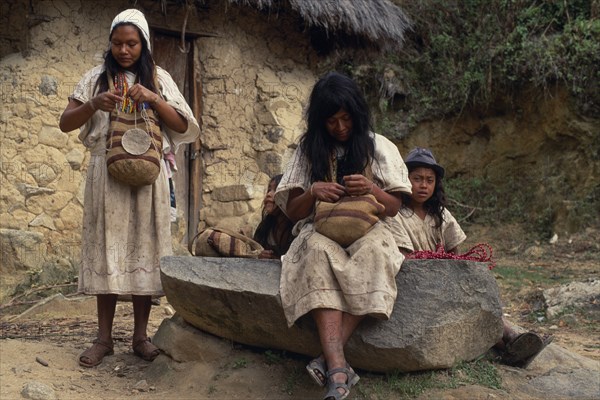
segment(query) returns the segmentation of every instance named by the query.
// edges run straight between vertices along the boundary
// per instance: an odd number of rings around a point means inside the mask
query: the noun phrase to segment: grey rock
[[[57,94],[57,88],[58,84],[56,78],[55,78],[51,76],[46,75],[42,76],[39,88],[40,93],[46,96],[55,95]]]
[[[52,194],[56,192],[56,190],[51,188],[41,187],[34,186],[22,183],[18,183],[16,187],[22,195],[28,198],[32,196],[48,194]]]
[[[484,264],[458,260],[406,260],[397,276],[398,294],[390,321],[366,319],[355,332],[346,347],[346,354],[350,363],[357,368],[380,372],[398,370],[405,372],[449,367],[458,362],[472,360],[484,353],[498,341],[502,334],[502,317],[498,288],[493,276]],[[264,260],[198,257],[173,257],[161,259],[161,274],[164,290],[170,303],[178,314],[191,325],[208,333],[248,345],[285,350],[312,356],[321,353],[315,325],[310,317],[303,317],[291,328],[287,327],[279,295],[280,264],[279,260]]]
[[[16,269],[20,270],[35,269],[40,268],[44,260],[45,248],[43,244],[44,237],[42,233],[21,230],[9,229],[0,229],[0,234],[1,248],[3,259],[3,263],[2,267],[8,270],[12,270]]]
[[[200,361],[207,363],[217,363],[232,353],[232,347],[229,342],[204,332],[186,323],[180,315],[177,314],[171,318],[163,320],[159,328],[153,337],[151,341],[174,360],[181,363]]]
[[[598,380],[598,371],[586,369],[569,369],[557,367],[540,376],[532,378],[528,386],[527,393],[531,395],[542,394],[552,394],[546,398],[563,399],[600,399],[600,384]]]
[[[551,344],[542,351],[526,371],[530,376],[517,387],[518,391],[534,398],[561,399],[600,399],[600,388],[599,369],[600,365],[597,360],[590,359],[569,351],[555,344]]]
[[[35,381],[32,381],[25,384],[20,394],[25,398],[35,400],[56,400],[56,395],[53,389],[46,384]]]
[[[38,135],[39,143],[47,145],[62,150],[67,145],[68,139],[68,135],[64,133],[59,129],[55,127],[51,126],[43,126],[40,131]]]
[[[66,159],[70,165],[73,170],[80,170],[84,160],[85,156],[83,152],[82,152],[78,149],[72,149],[72,150],[68,152],[65,156]]]
[[[42,226],[54,231],[56,228],[52,217],[45,213],[38,214],[28,225],[34,227],[38,226]]]
[[[39,274],[35,279],[36,283],[41,286],[58,284],[66,282],[72,282],[78,274],[78,268],[65,258],[58,258],[46,262],[43,264],[42,269]]]
[[[282,155],[276,152],[272,151],[268,151],[263,153],[259,153],[258,159],[258,163],[260,170],[270,177],[281,173],[281,168],[283,161]]]
[[[584,282],[571,282],[560,286],[556,288],[547,289],[543,291],[543,296],[547,307],[546,314],[548,318],[554,318],[568,308],[582,308],[591,313],[600,314],[600,279],[591,279]]]
[[[145,392],[149,390],[149,385],[146,380],[139,380],[133,387],[133,389],[136,390],[140,391]]]
[[[239,185],[233,185],[216,188],[213,191],[211,196],[213,201],[217,201],[226,202],[242,200],[249,200],[253,198],[254,194],[254,190],[252,186],[248,185],[241,184]]]

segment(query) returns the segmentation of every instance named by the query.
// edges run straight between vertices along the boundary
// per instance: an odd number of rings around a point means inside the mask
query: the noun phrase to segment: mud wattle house
[[[123,9],[135,7],[144,12],[150,24],[153,53],[156,63],[169,71],[186,97],[201,125],[200,140],[178,151],[176,180],[177,220],[172,227],[176,252],[182,252],[189,237],[203,227],[223,224],[235,227],[256,225],[260,217],[261,203],[269,177],[281,172],[303,129],[303,109],[311,87],[342,45],[379,48],[400,44],[409,22],[403,12],[388,0],[261,0],[147,1],[5,0],[0,5],[0,132],[1,160],[0,235],[2,246],[0,302],[12,294],[18,284],[52,284],[69,282],[78,270],[84,184],[89,154],[77,138],[78,130],[63,134],[58,127],[58,120],[75,85],[86,70],[101,63],[108,46],[109,27],[113,17]]]

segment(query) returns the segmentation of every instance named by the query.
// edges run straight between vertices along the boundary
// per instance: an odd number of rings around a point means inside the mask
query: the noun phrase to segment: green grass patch
[[[380,378],[371,378],[365,375],[356,389],[355,399],[381,400],[395,398],[415,398],[427,391],[437,389],[441,390],[457,388],[466,385],[477,385],[495,389],[502,389],[502,380],[495,366],[487,360],[482,359],[471,362],[461,362],[452,368],[444,370],[409,373],[394,372]]]
[[[240,358],[233,363],[232,367],[233,369],[237,369],[246,368],[248,364],[247,360],[244,358]]]
[[[497,265],[493,270],[503,281],[502,285],[511,288],[511,290],[518,290],[525,286],[540,285],[553,285],[571,282],[572,279],[567,276],[556,277],[544,267],[540,266],[516,267]]]
[[[495,366],[489,362],[484,360],[479,360],[472,362],[464,362],[460,363],[455,367],[451,369],[451,380],[454,388],[465,384],[478,385],[494,389],[501,389],[502,385],[502,380]]]
[[[285,352],[279,352],[271,350],[267,350],[264,354],[266,363],[269,365],[279,364],[282,363],[284,358],[285,358]]]
[[[301,370],[295,367],[287,374],[284,386],[283,385],[282,391],[290,396],[294,394],[295,389],[299,384],[301,380]]]

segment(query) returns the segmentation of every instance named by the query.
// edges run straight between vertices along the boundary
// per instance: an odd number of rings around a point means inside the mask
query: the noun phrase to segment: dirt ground
[[[104,363],[93,369],[81,368],[77,363],[77,355],[87,347],[95,336],[95,298],[82,298],[80,304],[67,310],[55,306],[14,319],[16,310],[6,307],[2,310],[0,348],[0,399],[21,399],[23,389],[32,382],[45,383],[52,391],[48,394],[29,394],[30,398],[49,399],[121,399],[128,398],[151,399],[288,399],[321,398],[322,389],[314,385],[304,370],[307,360],[303,357],[260,349],[252,349],[215,338],[206,342],[212,353],[223,352],[224,356],[192,365],[176,363],[163,354],[152,363],[143,361],[135,356],[131,349],[132,308],[130,302],[119,302],[114,325],[115,355],[106,358]],[[465,249],[478,242],[487,242],[492,246],[498,267],[494,270],[500,287],[508,320],[522,327],[553,335],[555,344],[585,357],[600,361],[600,329],[597,312],[588,314],[576,310],[551,321],[542,320],[538,309],[541,290],[566,282],[598,277],[600,270],[600,231],[591,229],[571,237],[560,238],[555,244],[530,242],[518,227],[507,227],[499,233],[499,229],[467,227],[468,240]],[[354,399],[378,399],[391,398],[379,389],[386,384],[385,376],[363,372],[361,381],[350,397]],[[507,391],[468,391],[458,388],[444,394],[443,398],[513,398]],[[153,307],[149,328],[149,334],[155,333],[163,320],[174,312],[164,297],[159,305]],[[519,286],[507,275],[497,271],[513,270],[523,272]]]

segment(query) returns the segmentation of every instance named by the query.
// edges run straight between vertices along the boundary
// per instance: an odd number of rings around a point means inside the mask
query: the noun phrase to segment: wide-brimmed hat
[[[445,171],[443,167],[437,163],[430,149],[417,147],[410,151],[405,160],[405,163],[409,169],[420,167],[424,167],[433,169],[437,173],[440,178],[444,178]]]

